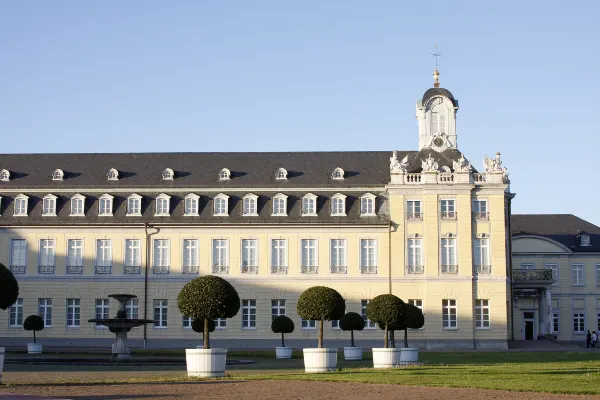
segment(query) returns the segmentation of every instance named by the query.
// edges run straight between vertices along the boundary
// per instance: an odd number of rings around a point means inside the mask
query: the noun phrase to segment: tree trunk
[[[206,349],[210,349],[209,338],[209,323],[207,318],[205,318],[204,321],[204,344],[203,348]]]
[[[322,348],[323,342],[323,322],[322,318],[319,322],[319,335],[318,344],[318,348]]]
[[[407,331],[408,328],[407,327],[404,331],[404,344],[405,348],[408,348]]]
[[[353,330],[351,330],[351,347],[355,347],[354,340]]]
[[[390,332],[390,347],[394,348],[396,347],[395,342],[395,332],[396,331],[392,330]]]
[[[282,334],[282,347],[285,347],[284,338],[284,333],[282,332],[281,336]]]
[[[384,344],[384,348],[388,348],[388,325],[386,322],[385,327],[385,333]]]
[[[35,332],[37,331],[33,330],[34,342],[35,345],[36,343],[36,333]]]

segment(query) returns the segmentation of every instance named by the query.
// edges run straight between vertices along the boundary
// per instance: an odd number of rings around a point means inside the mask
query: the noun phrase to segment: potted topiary
[[[271,328],[274,333],[281,333],[281,347],[276,347],[276,359],[288,359],[292,358],[292,347],[286,347],[284,340],[284,334],[288,334],[294,332],[294,323],[291,318],[284,315],[281,315],[274,318],[272,322]]]
[[[33,335],[34,339],[33,343],[28,343],[27,348],[28,346],[28,354],[42,354],[42,344],[37,344],[36,339],[36,331],[40,331],[44,329],[44,322],[42,318],[38,315],[33,314],[27,317],[24,322],[23,325],[24,330],[29,331],[33,331]]]
[[[376,297],[369,302],[366,309],[368,319],[384,326],[385,336],[383,348],[373,348],[373,360],[374,368],[393,368],[398,364],[400,357],[400,349],[388,347],[388,338],[389,326],[397,321],[402,319],[405,311],[405,303],[396,296],[389,294],[384,294]]]
[[[314,320],[319,321],[319,327],[318,348],[303,348],[305,372],[324,372],[336,370],[337,362],[337,348],[323,348],[323,321],[327,321],[340,319],[343,315],[345,310],[345,303],[343,298],[336,290],[326,287],[320,286],[316,286],[308,289],[303,292],[298,300],[297,307],[298,316],[306,320]]]
[[[209,341],[210,321],[217,318],[231,318],[238,313],[240,306],[239,295],[232,285],[224,279],[213,275],[208,275],[191,280],[183,287],[178,296],[178,307],[182,314],[194,319],[204,319],[203,340],[204,344],[202,349],[186,349],[186,364],[189,377],[223,377],[225,371],[227,350],[219,348],[211,349]]]
[[[392,349],[396,347],[395,340],[395,331],[399,331],[404,329],[403,328],[400,322],[397,321],[391,324],[388,324],[389,341],[389,345]],[[385,324],[383,324],[379,323],[378,325],[381,330],[385,330]]]
[[[424,316],[421,310],[417,307],[410,304],[406,304],[405,312],[403,317],[399,322],[400,330],[404,330],[404,346],[401,350],[400,361],[401,364],[409,364],[418,362],[419,351],[418,348],[409,348],[407,334],[408,329],[421,329],[424,325]]]
[[[204,319],[194,318],[191,323],[191,327],[193,331],[198,333],[202,333],[203,339],[204,342]],[[214,320],[210,319],[209,320],[208,334],[209,334],[215,331],[216,327]],[[205,346],[196,346],[196,348],[202,348]],[[210,335],[209,337],[209,342],[210,340]]]
[[[354,340],[354,331],[362,331],[365,325],[365,322],[363,318],[360,314],[353,312],[347,312],[339,321],[339,326],[341,330],[351,332],[351,347],[344,347],[344,356],[345,360],[362,360],[362,347],[355,347]]]
[[[19,287],[17,281],[11,271],[2,264],[0,262],[0,309],[5,310],[16,302],[19,294]],[[5,349],[4,347],[0,347],[0,384],[3,369]]]

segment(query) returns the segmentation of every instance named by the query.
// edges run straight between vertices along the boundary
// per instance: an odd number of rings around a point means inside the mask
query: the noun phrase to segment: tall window
[[[557,286],[558,284],[559,278],[559,274],[558,265],[556,264],[546,264],[544,268],[551,269],[552,273],[552,278],[554,281],[553,286]]]
[[[165,328],[169,325],[167,324],[168,318],[168,299],[153,299],[154,313],[154,327],[159,328]]]
[[[473,200],[472,205],[472,211],[474,215],[475,218],[478,219],[487,220],[488,218],[487,201],[485,200]]]
[[[574,328],[573,332],[576,333],[585,333],[585,314],[582,312],[574,312],[573,315],[573,324]]]
[[[301,239],[301,273],[317,273],[317,248],[316,250],[317,243],[317,239]]]
[[[242,328],[249,329],[256,328],[256,300],[242,300]]]
[[[43,198],[43,208],[42,212],[44,216],[56,216],[56,197],[49,195]]]
[[[257,196],[249,194],[244,197],[243,202],[243,215],[249,216],[253,216],[257,215]]]
[[[242,258],[241,273],[258,273],[258,258],[257,254],[258,248],[258,239],[242,239]]]
[[[421,202],[420,200],[411,200],[407,201],[407,219],[412,220],[418,220],[422,219]]]
[[[154,244],[153,255],[153,272],[162,274],[163,273],[168,273],[170,264],[170,243],[169,239],[154,239],[153,244]]]
[[[83,239],[68,239],[67,246],[67,268],[68,272],[79,272],[79,270],[73,270],[79,268],[83,268]]]
[[[360,261],[361,273],[377,273],[377,241],[374,239],[361,239],[360,242],[361,249],[360,256]]]
[[[347,273],[346,254],[346,239],[331,239],[330,246],[330,254],[331,264],[330,273]]]
[[[38,314],[44,322],[44,327],[51,327],[52,323],[52,298],[38,298]]]
[[[136,274],[140,273],[141,263],[141,241],[138,239],[126,239],[125,244],[125,261],[124,263],[125,273],[132,274]]]
[[[215,197],[214,202],[214,215],[220,216],[224,216],[228,215],[228,197],[224,195],[219,195]]]
[[[276,299],[271,301],[272,305],[272,317],[273,319],[278,316],[286,315],[286,300],[284,299]]]
[[[441,218],[444,219],[452,219],[456,218],[455,201],[456,200],[442,200],[440,201],[441,211]]]
[[[184,316],[182,316],[182,326],[184,329],[191,328],[193,319],[192,317]]]
[[[67,300],[67,314],[66,323],[67,327],[75,328],[80,326],[80,299],[71,298]]]
[[[312,330],[316,329],[316,321],[314,320],[308,320],[302,319],[301,322],[301,329],[306,330]]]
[[[127,318],[134,319],[138,319],[139,317],[139,306],[138,299],[130,299],[126,302],[125,306],[125,310],[126,312]]]
[[[531,263],[522,263],[521,265],[521,269],[530,270],[535,269],[535,264]]]
[[[441,238],[442,273],[457,273],[456,256],[456,238]]]
[[[559,312],[554,311],[552,316],[553,320],[553,332],[556,333],[560,332],[560,317]],[[599,328],[600,330],[600,326],[599,324]]]
[[[271,239],[271,273],[287,273],[287,239]]]
[[[596,286],[600,286],[600,264],[596,264],[595,268],[595,272]]]
[[[109,317],[109,299],[105,298],[107,299],[96,299],[95,304],[95,318],[98,319],[108,319]],[[99,328],[101,327],[104,328],[104,326],[98,323],[96,323],[96,327]]]
[[[213,320],[215,324],[216,329],[225,329],[226,327],[226,321],[228,321],[224,318],[218,318]]]
[[[18,195],[15,199],[14,208],[14,215],[17,216],[25,216],[27,215],[28,207],[28,199],[26,196],[22,195]]]
[[[23,298],[18,298],[17,301],[10,306],[9,315],[9,327],[21,327],[23,323]]]
[[[187,215],[198,215],[199,206],[199,200],[198,196],[191,194],[185,198],[184,214]]]
[[[212,244],[212,262],[213,266],[212,271],[214,273],[228,273],[229,260],[228,255],[228,248],[229,248],[227,239],[213,239]]]
[[[455,299],[442,299],[442,305],[443,329],[453,329],[457,328],[457,307]]]
[[[55,239],[41,239],[40,242],[39,273],[54,273],[55,259]]]
[[[367,307],[370,301],[371,300],[367,300],[363,299],[362,301],[361,299],[361,313],[362,317],[365,322],[365,329],[374,329],[376,328],[376,324],[375,322],[368,319],[366,312]]]
[[[367,216],[371,215],[375,215],[375,196],[373,195],[363,195],[361,198],[361,215],[365,215]]]
[[[422,239],[420,238],[407,239],[408,259],[408,273],[416,274],[420,274],[424,272],[423,264],[422,259]]]
[[[302,215],[316,215],[316,196],[311,194],[306,194],[302,199]]]
[[[128,198],[127,205],[127,215],[141,215],[141,197],[134,195],[133,195]]]
[[[332,201],[332,209],[331,214],[335,216],[336,215],[342,216],[346,215],[345,204],[345,202],[346,196],[339,194],[337,194],[332,197],[331,203]]]
[[[112,210],[112,200],[113,202],[112,196],[106,195],[99,199],[99,215],[102,216],[108,216],[112,215],[113,211]]]
[[[170,212],[170,199],[168,196],[164,195],[159,195],[156,199],[156,206],[155,215],[160,216],[168,216]]]
[[[112,265],[112,239],[97,239],[96,244],[96,273],[109,273]]]
[[[182,273],[198,273],[199,269],[199,243],[198,239],[183,239],[183,258]]]
[[[79,195],[78,195],[71,197],[71,215],[74,216],[84,216],[84,197]]]
[[[572,265],[572,285],[575,286],[580,286],[584,285],[584,268],[583,264],[576,264]]]
[[[489,304],[489,300],[483,299],[475,299],[475,316],[476,328],[481,329],[490,328],[490,319]]]
[[[27,248],[25,239],[12,239],[11,242],[10,265],[10,268],[13,273],[24,273],[25,271],[27,260]]]
[[[490,274],[491,272],[490,264],[489,259],[489,238],[475,238],[473,240],[474,258],[475,272],[481,274]]]
[[[278,216],[283,216],[287,215],[287,196],[280,194],[279,194],[273,198],[273,215]]]
[[[433,134],[438,133],[445,132],[445,111],[440,107],[436,107],[436,111],[431,111],[431,133]]]

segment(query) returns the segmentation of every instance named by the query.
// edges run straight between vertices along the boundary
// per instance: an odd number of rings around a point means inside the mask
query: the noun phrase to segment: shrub
[[[383,325],[385,333],[384,347],[388,349],[388,334],[389,326],[397,321],[401,320],[405,311],[405,303],[395,295],[389,294],[378,295],[367,304],[366,312],[367,316],[370,320]]]
[[[425,322],[423,313],[419,308],[415,306],[410,304],[406,304],[406,308],[405,313],[402,319],[399,324],[401,326],[401,330],[404,330],[404,344],[405,348],[408,347],[408,343],[407,334],[408,329],[419,329],[423,327]]]
[[[342,296],[336,290],[326,287],[320,286],[316,286],[308,289],[303,292],[300,297],[297,304],[297,311],[300,317],[306,320],[319,320],[319,329],[318,348],[322,348],[323,332],[323,320],[335,320],[339,319],[344,315],[345,309],[345,302]]]
[[[189,282],[183,287],[178,296],[178,307],[182,314],[197,319],[212,320],[218,318],[230,318],[234,316],[238,313],[240,306],[240,299],[236,290],[229,282],[222,278],[211,275],[200,277]],[[204,349],[210,349],[208,323],[204,323]]]
[[[282,343],[282,347],[285,347],[284,338],[284,334],[288,334],[294,332],[294,323],[292,319],[284,315],[281,315],[274,318],[272,322],[271,329],[275,333],[281,333]]]
[[[15,303],[18,297],[19,293],[19,287],[16,279],[11,271],[6,267],[0,263],[0,309],[5,310]]]
[[[204,318],[194,318],[191,323],[191,327],[193,331],[198,333],[202,333],[204,339],[204,328],[205,320]],[[216,326],[213,319],[206,319],[208,323],[208,333],[211,333],[215,331],[216,327]]]
[[[31,315],[27,317],[23,323],[23,326],[24,330],[29,331],[33,331],[34,339],[34,343],[36,343],[36,331],[40,331],[44,329],[44,322],[42,318],[40,316],[36,315]]]
[[[355,347],[354,342],[354,338],[353,331],[363,331],[365,324],[364,318],[359,314],[354,312],[347,312],[339,321],[339,327],[344,331],[351,331],[351,347]]]

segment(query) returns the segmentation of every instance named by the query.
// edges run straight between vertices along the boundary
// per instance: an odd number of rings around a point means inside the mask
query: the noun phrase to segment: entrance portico
[[[520,340],[537,340],[538,336],[553,334],[552,306],[551,295],[551,286],[554,281],[552,277],[552,269],[539,269],[535,270],[527,269],[513,269],[513,314],[515,333],[515,339]]]

